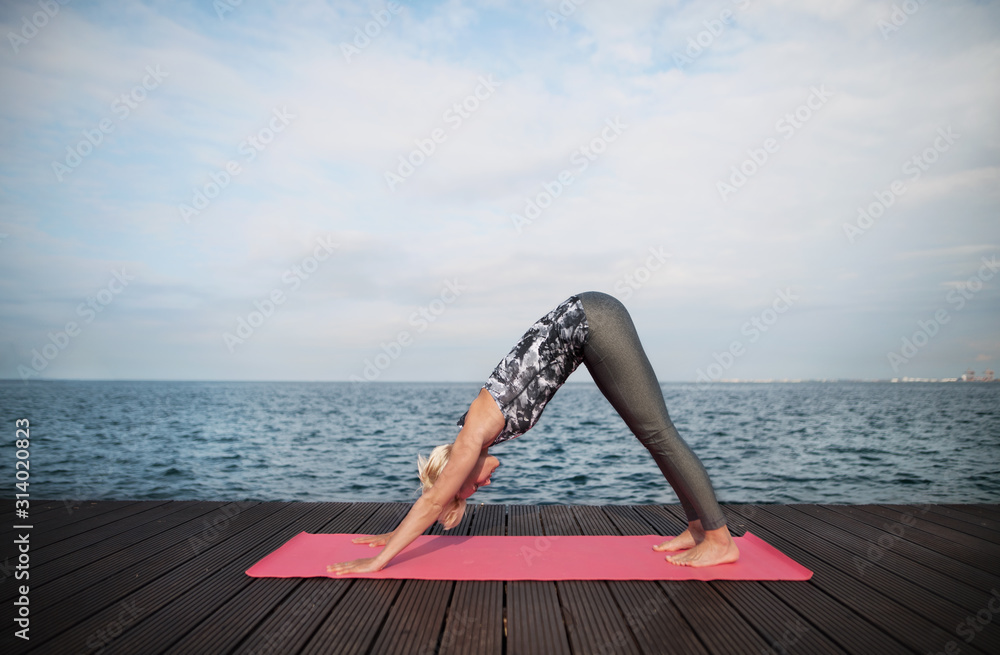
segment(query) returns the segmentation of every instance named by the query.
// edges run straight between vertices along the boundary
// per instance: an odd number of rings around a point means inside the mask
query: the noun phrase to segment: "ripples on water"
[[[4,440],[6,461],[14,462],[14,419],[31,419],[31,492],[33,498],[116,499],[362,501],[413,501],[417,496],[416,455],[455,438],[457,420],[480,389],[475,383],[99,382],[0,382],[0,412],[11,436]],[[661,385],[675,425],[707,467],[721,502],[838,503],[1000,502],[1000,384],[842,383]],[[490,450],[502,460],[491,485],[472,497],[477,502],[539,504],[618,504],[678,502],[655,463],[592,383],[568,383],[554,396],[534,430]]]

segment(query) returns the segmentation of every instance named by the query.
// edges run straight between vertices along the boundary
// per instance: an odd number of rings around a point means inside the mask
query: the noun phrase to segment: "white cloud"
[[[669,378],[690,379],[739,324],[768,305],[776,288],[799,288],[804,299],[770,348],[828,331],[826,311],[886,313],[863,337],[877,344],[895,340],[897,326],[920,317],[965,257],[970,267],[996,243],[998,109],[996,7],[972,3],[926,4],[887,40],[876,25],[890,5],[762,0],[749,3],[585,2],[553,31],[544,16],[559,5],[454,2],[406,7],[349,63],[340,48],[383,4],[300,2],[274,12],[245,3],[222,19],[199,5],[68,7],[17,55],[8,49],[0,61],[0,79],[11,92],[3,109],[4,239],[0,301],[9,352],[29,353],[117,263],[129,263],[143,274],[135,288],[52,370],[65,376],[346,378],[452,277],[468,282],[469,290],[387,375],[421,379],[420,366],[436,357],[445,363],[425,377],[451,380],[510,348],[509,338],[570,293],[591,289],[609,291],[643,265],[649,248],[666,248],[672,259],[632,293],[627,303],[649,328],[653,362],[669,362]],[[282,273],[307,255],[316,237],[334,233],[343,246],[234,359],[219,335],[280,282]],[[842,225],[898,178],[907,159],[933,145],[937,129],[951,126],[962,135],[854,245],[845,240]],[[145,66],[159,66],[170,75],[59,184],[51,167],[110,111],[111,100],[141,83]],[[832,346],[796,356],[794,366],[816,377],[886,377],[882,356],[849,366]],[[574,181],[519,235],[510,219],[567,169]],[[184,223],[178,210],[232,160],[242,168],[199,215]],[[393,193],[383,178],[437,129],[447,136]],[[617,116],[628,128],[581,172],[571,158]],[[724,201],[717,188],[771,137],[779,147]],[[672,62],[726,8],[736,17],[679,71]],[[286,108],[295,118],[250,160],[243,140],[266,129],[274,111]],[[454,130],[444,113],[470,97],[490,75],[500,84]],[[789,118],[824,84],[833,95],[786,139]],[[963,315],[969,334],[988,334],[990,314]],[[456,362],[448,352],[473,345],[493,354]],[[33,4],[8,7],[1,20],[7,32]],[[317,348],[329,347],[322,368],[311,364]],[[1,361],[0,375],[14,375],[17,362]],[[953,358],[967,357],[955,339]]]

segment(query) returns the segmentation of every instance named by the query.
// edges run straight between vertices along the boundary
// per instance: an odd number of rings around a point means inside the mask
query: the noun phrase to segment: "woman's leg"
[[[643,349],[630,316],[622,303],[612,296],[597,291],[578,294],[584,309],[588,325],[588,334],[584,349],[584,361],[598,387],[644,446],[649,450],[660,469],[677,494],[689,522],[700,520],[702,530],[713,530],[726,526],[726,520],[719,506],[707,472],[699,459],[679,435],[669,416],[659,384]]]

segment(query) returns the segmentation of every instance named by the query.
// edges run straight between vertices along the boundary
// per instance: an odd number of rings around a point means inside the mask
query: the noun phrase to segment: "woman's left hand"
[[[376,558],[362,558],[344,562],[338,563],[327,566],[327,572],[334,572],[338,574],[349,573],[357,573],[374,572],[379,570],[383,567],[376,564]]]

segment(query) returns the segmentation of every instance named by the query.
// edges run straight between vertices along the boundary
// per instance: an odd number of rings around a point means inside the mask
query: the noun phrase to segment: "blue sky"
[[[714,2],[322,2],[242,3],[224,12],[210,2],[3,3],[0,73],[5,99],[0,112],[0,377],[110,379],[483,380],[532,322],[572,293],[598,289],[626,302],[660,380],[951,377],[1000,365],[1000,232],[997,218],[1000,171],[1000,9],[995,2],[841,2],[754,0]]]

